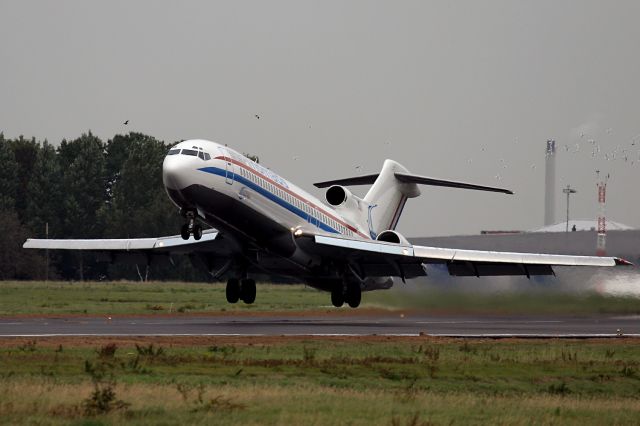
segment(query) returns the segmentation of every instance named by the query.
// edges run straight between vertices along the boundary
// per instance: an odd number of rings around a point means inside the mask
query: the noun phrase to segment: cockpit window
[[[183,149],[182,152],[183,155],[198,156],[198,152],[195,150],[187,149]]]
[[[175,155],[180,153],[180,149],[170,149],[167,154],[168,155]]]
[[[210,154],[205,152],[204,155],[204,159],[208,161],[208,160],[212,159],[211,158]]]
[[[198,155],[200,159],[204,160],[204,153],[201,151],[199,151]]]

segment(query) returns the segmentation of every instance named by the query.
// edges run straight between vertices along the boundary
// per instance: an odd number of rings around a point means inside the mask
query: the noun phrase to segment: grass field
[[[220,424],[405,425],[468,424],[640,424],[640,340],[460,340],[423,337],[393,338],[371,336],[360,338],[205,337],[179,338],[78,338],[0,339],[0,424]],[[256,313],[278,312],[351,314],[363,311],[331,308],[328,294],[300,285],[259,285],[256,305],[227,305],[222,284],[118,282],[114,283],[0,282],[0,315],[166,315]],[[489,294],[436,291],[407,291],[401,289],[364,294],[362,307],[368,311],[418,310],[433,313],[491,314],[550,313],[558,314],[640,313],[640,304],[637,298],[534,292]]]
[[[350,308],[335,309],[330,305],[329,294],[301,285],[277,285],[259,284],[256,302],[253,306],[240,303],[232,305],[226,303],[224,285],[220,284],[153,282],[148,283],[130,282],[101,283],[79,282],[0,282],[0,315],[46,314],[112,315],[209,313],[306,311],[351,312]],[[595,314],[599,313],[640,314],[640,302],[639,298],[605,296],[595,293],[576,294],[572,293],[533,291],[509,293],[475,293],[426,289],[422,291],[405,291],[400,284],[397,289],[364,293],[361,307],[388,310],[418,310],[435,313],[504,314],[559,314]]]
[[[0,348],[0,423],[11,424],[158,424],[324,424],[385,425],[479,424],[638,424],[640,420],[640,341],[629,339],[611,340],[491,341],[438,339],[423,337],[396,339],[377,337],[351,339],[273,338],[202,338],[188,340],[168,339],[115,341],[105,338],[93,341],[4,339]]]

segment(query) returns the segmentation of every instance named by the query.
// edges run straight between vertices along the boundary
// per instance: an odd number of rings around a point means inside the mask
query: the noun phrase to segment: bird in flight
[[[122,124],[127,125],[128,125],[129,121],[128,119]]]

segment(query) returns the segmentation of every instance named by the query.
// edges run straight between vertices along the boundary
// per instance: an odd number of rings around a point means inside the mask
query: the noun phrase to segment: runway
[[[307,336],[416,336],[421,335],[463,337],[573,337],[580,338],[593,337],[640,336],[640,316],[595,316],[577,317],[555,316],[436,316],[408,314],[403,316],[399,315],[391,316],[245,316],[121,317],[110,319],[106,317],[76,318],[26,318],[0,319],[0,337],[89,336]]]

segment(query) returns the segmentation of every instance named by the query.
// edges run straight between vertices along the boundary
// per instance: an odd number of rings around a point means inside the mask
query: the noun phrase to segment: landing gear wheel
[[[353,285],[348,287],[346,293],[345,298],[348,304],[352,308],[356,308],[360,305],[361,299],[362,293],[361,295],[361,290],[359,285]]]
[[[199,240],[202,238],[202,234],[203,234],[202,228],[199,224],[195,224],[193,227],[193,235],[195,240]]]
[[[251,279],[243,279],[241,282],[240,297],[246,304],[250,304],[254,303],[256,296],[256,287],[255,280]]]
[[[226,298],[229,303],[237,303],[239,299],[240,295],[240,284],[238,279],[232,278],[227,281],[226,290]]]
[[[184,224],[181,228],[181,236],[183,240],[188,240],[190,236],[190,234],[188,224]]]
[[[332,304],[336,307],[340,307],[343,306],[344,302],[344,298],[342,286],[337,288],[334,288],[331,293],[331,300]]]

